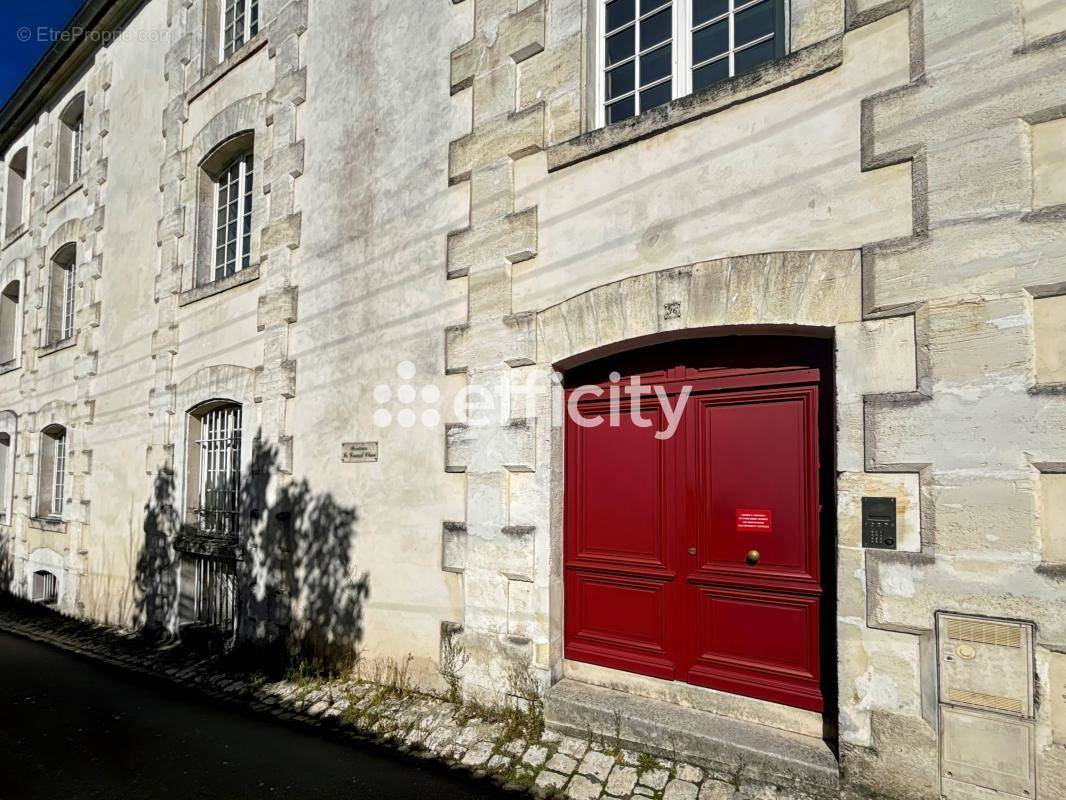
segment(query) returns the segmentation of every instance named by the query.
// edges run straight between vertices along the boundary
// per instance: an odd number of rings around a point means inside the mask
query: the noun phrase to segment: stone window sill
[[[75,346],[77,342],[77,335],[75,335],[53,343],[36,348],[37,357],[43,357]]]
[[[66,522],[61,518],[55,517],[42,517],[34,516],[29,519],[30,527],[43,531],[61,533],[67,533],[67,528]]]
[[[254,264],[239,271],[230,276],[184,291],[179,296],[178,303],[180,307],[191,304],[234,288],[253,282],[259,278],[259,264]]]
[[[6,374],[18,370],[21,366],[17,359],[12,359],[7,362],[0,364],[0,375]]]
[[[752,72],[723,81],[699,92],[676,99],[665,105],[632,118],[587,132],[570,140],[553,145],[547,151],[548,171],[555,171],[646,139],[681,125],[719,112],[737,105],[786,88],[839,67],[843,62],[843,35],[837,35],[768,63]]]
[[[189,88],[188,95],[188,102],[191,102],[221,80],[230,72],[257,52],[268,43],[265,31],[261,30],[225,60],[216,65],[203,77]]]
[[[26,233],[29,227],[24,223],[9,234],[6,237],[3,245],[4,249],[8,248],[21,238]]]
[[[84,184],[83,179],[79,179],[65,188],[57,192],[56,196],[46,209],[46,213],[49,213],[62,204],[66,200],[73,195],[84,188]]]

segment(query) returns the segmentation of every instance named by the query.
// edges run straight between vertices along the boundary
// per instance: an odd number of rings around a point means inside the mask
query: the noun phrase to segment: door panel
[[[622,413],[613,425],[606,421],[595,427],[585,427],[567,419],[567,473],[566,510],[566,657],[668,679],[676,678],[671,614],[677,612],[674,522],[678,509],[670,500],[672,486],[677,485],[675,443],[654,437],[664,422],[659,405],[643,404],[643,424]],[[610,408],[601,401],[580,403],[581,416],[591,419],[607,414]]]
[[[823,707],[820,680],[820,613],[818,439],[819,371],[808,368],[757,373],[734,369],[720,376],[704,370],[697,375],[675,366],[653,374],[674,403],[683,384],[692,389],[675,436],[658,441],[654,435],[666,422],[657,398],[642,401],[642,414],[654,424],[642,428],[624,413],[612,423],[587,428],[566,420],[565,557],[565,655],[570,658],[820,711]],[[586,417],[607,412],[607,404],[597,400],[579,404]]]
[[[813,438],[809,423],[815,400],[812,389],[771,391],[705,397],[697,400],[696,451],[698,546],[701,568],[706,571],[739,571],[752,576],[745,557],[752,549],[759,552],[757,576],[786,576],[817,581],[816,561],[810,535],[812,504],[818,502],[812,477]]]
[[[571,558],[615,562],[637,563],[665,568],[665,523],[662,504],[667,470],[666,449],[654,436],[662,422],[662,414],[656,409],[648,409],[647,416],[651,427],[638,427],[625,416],[615,428],[606,423],[588,428],[575,426],[573,436],[583,476],[576,500]],[[584,406],[583,410],[590,417],[606,409],[601,404]]]
[[[674,662],[668,650],[668,610],[677,603],[672,597],[671,587],[667,582],[610,574],[585,573],[572,570],[568,575],[566,590],[569,599],[567,619],[567,657],[673,680],[676,676]]]

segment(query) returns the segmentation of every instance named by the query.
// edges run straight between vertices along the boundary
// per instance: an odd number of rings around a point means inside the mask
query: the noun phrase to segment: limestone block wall
[[[1061,164],[1063,35],[1056,12],[1039,3],[849,2],[824,16],[792,4],[792,54],[777,71],[722,90],[611,130],[589,131],[586,23],[580,3],[553,3],[545,12],[544,40],[510,39],[519,23],[540,29],[540,4],[482,3],[475,5],[475,39],[453,55],[453,90],[473,89],[472,133],[452,145],[452,179],[471,183],[471,226],[449,237],[449,277],[467,280],[468,321],[447,332],[447,367],[474,382],[503,374],[505,385],[633,337],[742,324],[769,326],[804,322],[777,299],[811,291],[828,313],[834,297],[846,297],[852,315],[819,322],[833,327],[837,350],[839,724],[844,774],[853,791],[931,798],[939,794],[935,611],[953,611],[1031,621],[1037,625],[1037,717],[1037,770],[1041,792],[1053,797],[1064,787],[1060,704],[1062,527],[1056,522],[1063,482],[1062,326],[1063,263]],[[464,576],[464,616],[451,622],[478,653],[475,685],[490,686],[510,661],[530,658],[544,679],[561,674],[560,439],[545,410],[496,429],[449,429],[447,469],[466,473],[466,519],[445,522],[443,566]],[[862,549],[858,505],[863,495],[894,495],[900,512],[900,545],[895,553]],[[826,270],[796,271],[800,251],[857,251],[847,283]],[[505,46],[480,54],[479,37]],[[822,18],[817,35],[796,29]],[[730,88],[742,93],[735,108],[724,97]],[[760,78],[771,91],[753,100]]]
[[[168,101],[162,115],[164,155],[159,171],[161,214],[158,223],[158,270],[155,289],[156,321],[152,335],[153,385],[147,397],[152,439],[146,454],[146,471],[154,482],[175,474],[174,505],[183,509],[188,490],[182,475],[174,471],[177,450],[185,446],[186,413],[194,404],[222,397],[244,403],[244,435],[277,453],[272,468],[282,482],[292,469],[292,436],[288,429],[288,407],[295,394],[296,361],[290,356],[289,327],[296,321],[298,292],[294,272],[299,256],[302,216],[297,201],[297,183],[303,171],[304,145],[298,122],[299,109],[305,100],[307,74],[301,58],[302,39],[307,29],[307,4],[302,0],[260,2],[260,30],[226,61],[218,64],[217,43],[209,35],[217,8],[210,0],[170,4],[166,15],[171,44],[164,62]],[[220,144],[247,131],[254,135],[252,265],[229,278],[202,286],[195,280],[207,251],[198,243],[210,235],[211,217],[200,209],[200,163]],[[251,399],[211,393],[211,370],[226,363],[254,372],[255,386]],[[261,604],[245,608],[246,635],[271,635],[271,621]],[[206,382],[202,396],[179,401],[179,386],[188,380]],[[173,606],[168,624],[177,624]]]
[[[85,613],[86,599],[83,589],[91,538],[91,494],[87,486],[93,467],[93,427],[100,338],[101,295],[98,283],[107,251],[104,224],[107,199],[110,120],[111,57],[100,52],[67,86],[48,111],[42,113],[12,151],[28,143],[30,150],[30,171],[24,209],[25,233],[7,238],[1,257],[5,281],[20,280],[19,322],[16,326],[16,360],[0,377],[0,403],[14,415],[11,509],[2,527],[14,557],[13,583],[17,590],[28,592],[31,574],[41,565],[58,574],[59,607],[69,613]],[[40,431],[51,423],[66,427],[68,447],[62,524],[36,520],[40,477]],[[75,245],[75,336],[60,348],[47,346],[49,267],[55,252],[67,244]],[[82,174],[71,186],[59,185],[57,159],[59,115],[68,102],[80,95],[83,99]]]

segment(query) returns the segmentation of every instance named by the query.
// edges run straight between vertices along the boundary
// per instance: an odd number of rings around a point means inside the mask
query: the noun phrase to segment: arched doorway
[[[564,649],[566,658],[822,712],[832,711],[835,681],[833,637],[835,516],[833,446],[833,341],[825,337],[750,335],[679,340],[624,352],[568,369],[566,378],[564,567]]]

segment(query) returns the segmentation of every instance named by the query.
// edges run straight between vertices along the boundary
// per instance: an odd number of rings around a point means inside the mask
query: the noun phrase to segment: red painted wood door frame
[[[822,710],[819,626],[822,596],[819,556],[819,369],[697,370],[675,367],[641,374],[642,385],[656,387],[674,404],[686,386],[691,390],[674,437],[660,440],[653,435],[667,426],[658,395],[643,396],[639,407],[654,426],[641,429],[624,410],[615,423],[583,428],[566,419],[564,575],[566,657],[670,680],[678,680],[818,711]],[[590,419],[610,412],[607,397],[582,399],[576,406]],[[756,563],[749,562],[750,550],[759,552]]]

